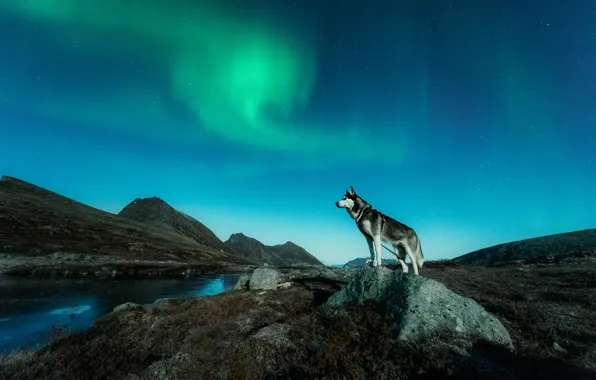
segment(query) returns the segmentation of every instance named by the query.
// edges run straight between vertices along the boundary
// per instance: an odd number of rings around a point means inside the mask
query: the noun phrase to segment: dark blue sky
[[[428,259],[451,257],[496,243],[547,234],[596,227],[596,106],[596,2],[579,0],[564,4],[556,1],[334,1],[94,0],[11,0],[0,2],[0,34],[8,37],[0,40],[0,109],[3,143],[0,152],[0,171],[51,189],[101,209],[116,212],[136,197],[159,196],[208,225],[224,241],[232,232],[243,232],[269,244],[295,241],[328,263],[342,263],[356,256],[366,257],[368,247],[345,212],[333,204],[350,184],[375,207],[418,230]]]

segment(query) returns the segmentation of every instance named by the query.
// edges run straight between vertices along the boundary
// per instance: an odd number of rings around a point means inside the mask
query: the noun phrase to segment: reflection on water
[[[24,279],[0,278],[0,353],[19,348],[36,347],[47,343],[52,326],[65,325],[71,331],[76,331],[90,327],[98,319],[111,312],[115,306],[128,302],[143,304],[152,303],[158,298],[171,297],[197,297],[214,295],[230,289],[237,281],[238,275],[222,275],[218,276],[208,276],[192,279],[183,279],[103,281],[83,279]]]

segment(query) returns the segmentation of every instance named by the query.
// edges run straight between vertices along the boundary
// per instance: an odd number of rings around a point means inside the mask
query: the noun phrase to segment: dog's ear
[[[350,186],[350,192],[353,196],[355,194],[355,190],[354,190],[353,186]]]
[[[348,191],[346,188],[346,195],[350,195],[349,189]]]

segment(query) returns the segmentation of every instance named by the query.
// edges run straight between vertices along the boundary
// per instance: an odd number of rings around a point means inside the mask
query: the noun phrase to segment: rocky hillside
[[[329,269],[325,268],[280,271],[262,267],[240,280],[236,290],[210,297],[162,300],[148,305],[123,304],[101,319],[89,330],[74,334],[55,335],[53,343],[36,351],[23,351],[0,357],[0,372],[6,379],[89,379],[255,379],[419,379],[547,380],[596,378],[595,336],[596,302],[595,261],[578,264],[501,267],[483,267],[432,261],[426,264],[421,277],[402,273],[400,268]]]
[[[235,254],[233,250],[222,242],[208,227],[191,217],[177,210],[161,199],[156,196],[151,198],[137,198],[121,210],[118,215],[124,217],[155,227],[161,230],[177,234],[191,239],[202,245],[210,247],[230,253]]]
[[[317,258],[308,252],[303,248],[292,242],[289,241],[285,243],[280,245],[268,246],[269,249],[273,251],[276,255],[284,260],[291,265],[307,264],[308,265],[323,265]]]
[[[235,233],[224,243],[232,248],[232,249],[243,257],[253,262],[261,264],[264,263],[275,266],[308,265],[324,265],[317,259],[301,247],[291,242],[287,242],[280,245],[268,246],[253,238],[246,236],[241,233]]]
[[[367,259],[365,258],[357,258],[350,261],[343,265],[343,268],[355,268],[360,267],[365,265]],[[382,264],[385,265],[393,265],[398,264],[398,261],[394,259],[382,259]]]
[[[35,185],[11,177],[3,176],[0,180],[0,252],[15,255],[45,255],[57,252],[66,252],[74,254],[113,256],[121,259],[166,260],[199,263],[237,263],[246,264],[247,261],[225,250],[215,249],[168,229],[162,229],[91,207]]]
[[[513,261],[540,262],[558,261],[569,259],[591,257],[596,257],[596,229],[587,229],[573,232],[558,234],[506,243],[478,250],[453,259],[455,262],[468,264],[489,266],[490,265],[498,265]]]

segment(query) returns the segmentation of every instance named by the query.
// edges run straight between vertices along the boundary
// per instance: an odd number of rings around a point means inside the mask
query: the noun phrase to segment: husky
[[[349,191],[348,189],[342,199],[335,203],[338,208],[345,208],[351,217],[356,223],[358,228],[365,237],[369,247],[370,257],[366,263],[375,267],[382,265],[381,256],[381,241],[392,244],[394,251],[392,252],[398,259],[402,267],[403,273],[408,273],[408,267],[405,261],[407,255],[412,263],[413,268],[415,275],[419,275],[419,268],[423,268],[424,258],[419,238],[416,232],[411,227],[399,222],[375,209],[357,194],[351,185]]]

